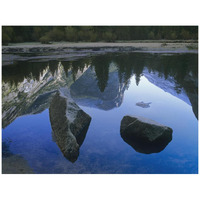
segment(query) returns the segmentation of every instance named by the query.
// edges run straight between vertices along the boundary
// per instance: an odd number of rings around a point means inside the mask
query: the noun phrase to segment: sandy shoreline
[[[198,53],[198,43],[190,42],[192,43],[186,42],[184,43],[182,42],[177,43],[169,42],[168,43],[159,41],[157,42],[140,42],[126,42],[108,43],[102,42],[88,43],[84,42],[78,43],[72,43],[62,42],[50,44],[30,43],[13,44],[9,46],[2,46],[2,62],[3,66],[11,64],[15,61],[24,60],[45,60],[47,61],[52,59],[56,60],[57,59],[65,59],[63,60],[77,59],[83,57],[95,55],[99,55],[107,53],[114,53],[133,52],[156,53]],[[30,55],[27,57],[26,55]]]
[[[170,41],[168,43],[167,41],[165,42],[157,41],[159,42],[118,42],[114,43],[98,42],[84,42],[74,43],[62,42],[50,44],[31,43],[11,44],[13,45],[3,46],[2,49],[14,48],[12,49],[19,48],[92,48],[99,47],[97,48],[116,47],[126,47],[145,48],[161,48],[161,47],[165,49],[166,48],[187,48],[187,46],[192,46],[197,47],[198,45],[198,43],[188,42],[176,42],[174,43]]]

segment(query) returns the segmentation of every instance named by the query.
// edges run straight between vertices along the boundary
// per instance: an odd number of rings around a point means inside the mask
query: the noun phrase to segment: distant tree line
[[[25,42],[35,42],[48,43],[56,41],[61,41],[76,42],[80,41],[87,42],[95,42],[102,41],[111,42],[123,40],[158,40],[162,39],[171,40],[187,40],[191,39],[198,40],[198,26],[3,26],[2,29],[2,44]]]

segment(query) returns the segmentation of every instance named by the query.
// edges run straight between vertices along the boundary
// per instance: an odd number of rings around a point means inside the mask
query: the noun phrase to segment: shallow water
[[[130,173],[167,174],[198,173],[198,73],[197,54],[160,54],[132,53],[130,54],[111,54],[72,61],[66,61],[62,60],[45,62],[37,61],[22,61],[3,67],[2,76],[2,120],[3,128],[2,132],[3,152],[2,166],[3,173],[102,173],[120,173],[125,174]],[[80,148],[79,158],[73,163],[65,158],[57,144],[51,128],[49,117],[49,106],[56,91],[61,87],[68,88],[74,100],[92,119],[85,138]],[[173,128],[172,139],[162,151],[156,152],[142,153],[128,144],[120,135],[120,122],[125,115],[135,115],[144,117]]]

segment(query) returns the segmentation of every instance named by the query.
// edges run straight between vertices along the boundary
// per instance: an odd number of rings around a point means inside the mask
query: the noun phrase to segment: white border
[[[199,25],[200,14],[199,10],[198,1],[192,0],[188,1],[184,0],[180,1],[170,0],[166,1],[154,0],[141,0],[136,2],[132,0],[125,0],[121,1],[117,0],[103,0],[99,1],[89,0],[79,0],[67,1],[62,0],[52,1],[37,0],[33,1],[17,0],[2,0],[0,3],[0,15],[1,25]],[[200,183],[199,179],[199,175],[0,175],[0,198],[8,200],[15,199],[23,200],[32,199],[36,200],[45,199],[62,199],[66,198],[73,199],[101,200],[124,199],[124,200],[131,199],[173,200],[177,199],[186,200],[190,199],[193,200],[199,199],[200,195],[199,188]]]

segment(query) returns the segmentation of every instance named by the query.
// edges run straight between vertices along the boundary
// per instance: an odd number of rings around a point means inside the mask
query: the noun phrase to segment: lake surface
[[[57,174],[62,173],[79,174],[77,173],[124,174],[198,174],[198,54],[172,54],[134,53],[112,54],[93,56],[72,61],[59,60],[49,61],[38,60],[20,61],[16,62],[11,65],[3,67],[2,76],[2,173],[28,173],[47,174],[52,173]],[[66,88],[70,90],[71,96],[81,109],[91,116],[91,121],[84,140],[80,148],[80,152],[76,161],[72,162],[63,155],[56,141],[49,118],[49,108],[52,99],[59,88]],[[152,152],[144,153],[134,148],[120,136],[121,119],[126,115],[141,116],[165,125],[173,129],[172,139],[163,150],[156,153]],[[142,106],[141,102],[147,105]]]

